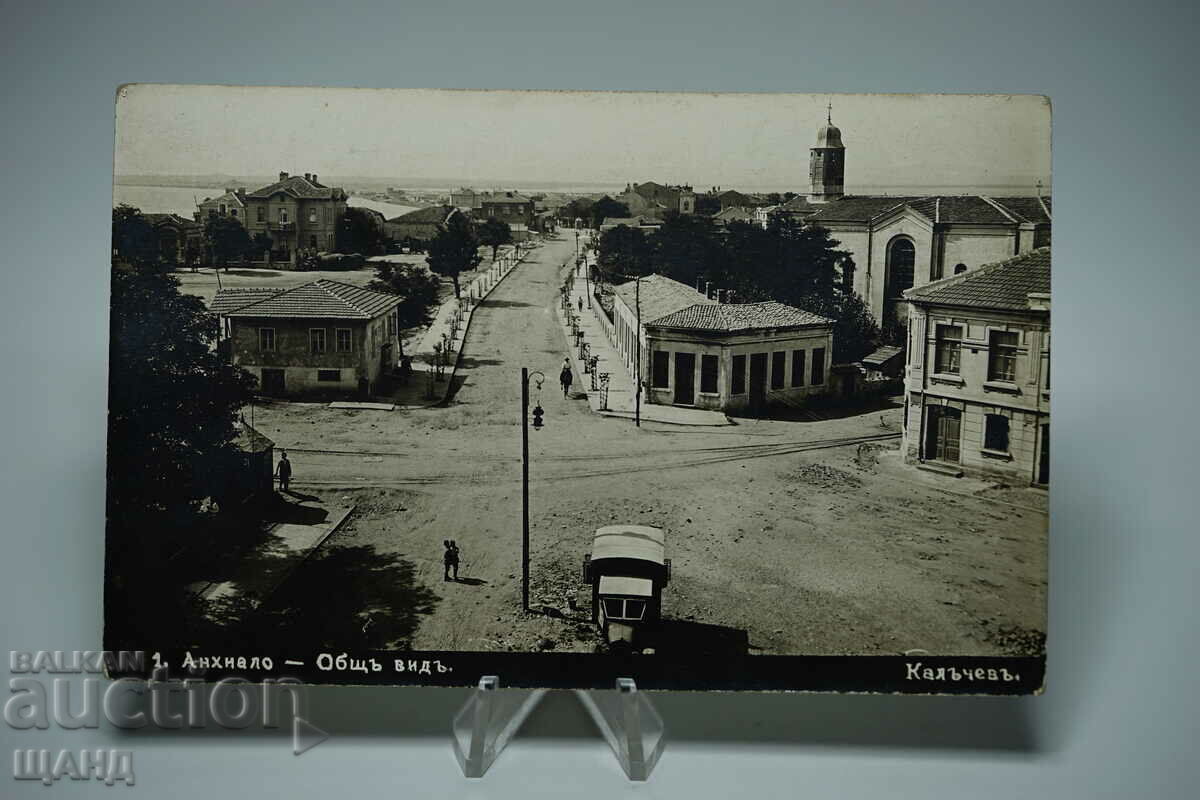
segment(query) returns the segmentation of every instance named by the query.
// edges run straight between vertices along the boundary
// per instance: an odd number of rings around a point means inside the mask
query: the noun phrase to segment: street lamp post
[[[521,375],[522,411],[522,609],[526,612],[530,611],[529,596],[529,449],[528,443],[529,413],[528,405],[529,399],[529,378],[534,375],[539,393],[545,377],[540,371],[531,372],[523,366]],[[541,429],[543,412],[539,403],[533,410],[533,428]]]

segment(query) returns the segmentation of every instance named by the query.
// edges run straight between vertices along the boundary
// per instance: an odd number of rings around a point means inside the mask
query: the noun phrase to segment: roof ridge
[[[336,287],[343,287],[352,289],[356,291],[374,292],[364,287],[359,287],[346,283],[326,278],[314,282],[318,285],[331,296],[341,301],[360,313],[369,315],[366,309],[337,293],[331,290],[323,284],[329,284]]]
[[[1046,215],[1047,219],[1052,222],[1052,217],[1050,209],[1045,202],[1043,195],[1037,195],[1037,200]]]
[[[1022,222],[1029,222],[1025,218],[1014,211],[1011,212],[1008,210],[997,201],[986,195],[976,195],[980,198],[995,208],[1004,216],[1015,224]]]

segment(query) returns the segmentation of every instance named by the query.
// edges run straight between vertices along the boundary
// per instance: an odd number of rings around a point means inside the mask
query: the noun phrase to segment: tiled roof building
[[[908,462],[941,470],[1022,484],[1045,485],[1049,479],[1050,308],[1051,260],[1049,248],[1041,248],[907,291],[909,337],[912,344],[906,364],[906,408],[903,452]]]
[[[806,397],[827,393],[832,356],[832,320],[777,302],[734,304],[717,302],[687,285],[658,274],[616,286],[611,338],[619,356],[631,372],[640,368],[648,402],[752,413],[759,413],[771,404],[801,404]]]
[[[810,192],[784,203],[770,215],[824,228],[852,256],[844,277],[867,304],[879,325],[904,324],[901,296],[907,290],[1050,244],[1052,208],[1051,199],[1039,190],[1027,196],[949,195],[844,195],[843,177],[846,153],[841,131],[833,127],[830,115],[810,153]]]
[[[261,392],[271,395],[290,396],[318,391],[367,394],[378,390],[381,379],[393,371],[399,356],[399,333],[396,307],[403,298],[332,280],[318,280],[288,289],[230,289],[219,292],[213,303],[213,311],[221,316],[233,361],[259,378]]]

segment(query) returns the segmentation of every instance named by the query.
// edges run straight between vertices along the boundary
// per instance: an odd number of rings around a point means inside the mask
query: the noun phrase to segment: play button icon
[[[329,734],[297,716],[293,718],[293,749],[294,755],[301,755],[329,738]]]

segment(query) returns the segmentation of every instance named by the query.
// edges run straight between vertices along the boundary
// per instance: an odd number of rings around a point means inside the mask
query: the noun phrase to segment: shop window
[[[1010,420],[1006,416],[995,414],[986,414],[985,419],[985,428],[984,449],[1001,453],[1009,453],[1009,438]]]
[[[731,394],[737,395],[745,393],[746,359],[746,355],[734,355],[732,358],[731,381]]]
[[[782,389],[784,386],[786,355],[785,351],[776,351],[771,354],[771,370],[770,383],[771,389],[775,390]]]
[[[815,386],[823,385],[825,381],[825,362],[826,348],[817,348],[813,350],[812,365],[811,384]]]
[[[719,364],[718,357],[714,355],[702,355],[701,360],[701,375],[700,392],[705,393],[716,394],[718,391],[718,378]]]
[[[670,355],[668,351],[654,351],[653,355],[652,370],[652,388],[667,388],[669,385],[669,367]]]
[[[340,382],[340,370],[333,369],[335,370],[318,370],[317,374],[319,382]]]
[[[792,353],[792,366],[791,387],[800,387],[804,385],[804,379],[806,350],[794,350]]]

